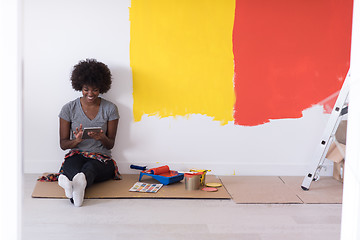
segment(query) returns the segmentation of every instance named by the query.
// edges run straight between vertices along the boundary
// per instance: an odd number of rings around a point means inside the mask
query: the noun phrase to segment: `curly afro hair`
[[[86,85],[93,87],[99,88],[99,93],[106,93],[110,89],[112,81],[112,76],[108,66],[101,62],[99,62],[95,59],[85,59],[87,60],[82,60],[74,66],[71,76],[71,81],[73,89],[77,91],[82,91],[83,86]]]

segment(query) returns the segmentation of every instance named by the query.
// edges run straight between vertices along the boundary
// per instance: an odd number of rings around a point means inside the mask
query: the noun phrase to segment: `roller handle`
[[[130,165],[130,168],[133,169],[145,171],[146,170],[146,166],[144,166],[132,165],[134,164]]]

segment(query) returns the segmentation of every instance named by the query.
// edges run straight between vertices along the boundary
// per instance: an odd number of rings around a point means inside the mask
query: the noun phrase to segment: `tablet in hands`
[[[87,134],[90,132],[101,132],[102,128],[100,127],[87,127],[89,128],[84,128],[83,132],[82,139],[91,139],[91,137]]]

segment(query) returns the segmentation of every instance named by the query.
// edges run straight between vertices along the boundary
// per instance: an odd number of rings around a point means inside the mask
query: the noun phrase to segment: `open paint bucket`
[[[201,179],[202,172],[192,172],[190,173],[186,173],[184,174],[185,182],[185,189],[188,190],[196,190],[200,189]]]
[[[196,172],[201,173],[200,183],[202,187],[203,186],[205,185],[205,181],[206,173],[212,171],[210,170],[205,170],[195,169],[191,169],[190,172]]]

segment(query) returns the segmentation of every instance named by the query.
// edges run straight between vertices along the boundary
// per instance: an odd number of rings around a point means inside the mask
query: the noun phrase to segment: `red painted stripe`
[[[233,35],[233,47],[235,67],[235,75],[234,79],[236,98],[234,109],[235,124],[240,125],[252,126],[262,124],[272,119],[297,118],[302,117],[302,111],[321,101],[340,89],[349,67],[351,38],[352,6],[352,0],[237,0],[236,5]]]

